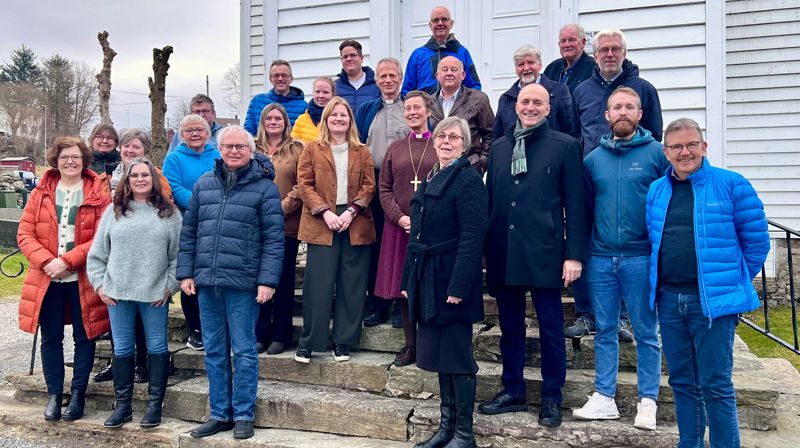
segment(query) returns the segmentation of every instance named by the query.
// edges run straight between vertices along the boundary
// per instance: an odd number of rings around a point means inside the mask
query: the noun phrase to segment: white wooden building
[[[388,55],[405,62],[413,49],[423,44],[430,36],[428,22],[430,10],[439,3],[448,7],[455,21],[453,33],[468,48],[476,64],[482,85],[494,104],[515,78],[512,60],[513,51],[526,42],[540,47],[544,65],[558,57],[557,34],[563,23],[578,22],[590,33],[608,27],[620,28],[627,34],[628,58],[640,67],[641,75],[659,89],[665,124],[680,116],[692,117],[706,129],[711,163],[739,171],[751,180],[766,205],[768,217],[796,229],[800,228],[800,0],[740,0],[734,1],[642,0],[241,0],[241,52],[243,112],[253,95],[268,90],[267,70],[271,61],[279,58],[291,61],[296,85],[309,95],[311,79],[323,75],[335,76],[341,69],[337,45],[346,38],[362,42],[366,65]]]

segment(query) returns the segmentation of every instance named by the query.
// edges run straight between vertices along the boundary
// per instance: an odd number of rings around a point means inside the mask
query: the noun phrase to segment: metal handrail
[[[763,312],[764,316],[764,326],[763,328],[751,320],[743,316],[739,316],[741,321],[760,333],[782,346],[788,349],[796,354],[800,355],[800,348],[798,330],[797,307],[797,301],[795,292],[792,245],[792,236],[800,240],[800,231],[795,230],[774,221],[768,219],[768,225],[781,230],[785,235],[787,250],[787,266],[789,274],[789,291],[791,311],[791,318],[793,334],[793,343],[788,342],[771,332],[770,328],[769,311],[769,305],[767,296],[766,269],[764,264],[761,271]]]

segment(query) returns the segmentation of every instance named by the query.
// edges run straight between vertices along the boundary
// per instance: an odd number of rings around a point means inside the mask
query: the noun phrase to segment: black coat
[[[442,170],[430,181],[423,182],[411,202],[411,237],[404,266],[401,288],[408,292],[410,310],[427,323],[442,325],[453,323],[473,323],[483,320],[482,279],[481,271],[482,251],[488,224],[487,211],[487,193],[483,182],[466,157],[462,157],[453,165]],[[458,304],[446,304],[447,296],[462,298],[462,302]]]
[[[550,128],[577,138],[579,134],[579,127],[574,114],[571,95],[568,88],[564,85],[549,79],[543,73],[539,84],[549,92],[550,111],[548,115],[548,121]],[[502,94],[498,101],[498,107],[493,131],[493,135],[498,138],[514,128],[518,119],[515,107],[520,89],[518,79],[508,90]]]
[[[493,143],[487,174],[487,187],[489,195],[489,230],[486,241],[487,275],[490,294],[500,285],[520,285],[530,287],[557,288],[563,286],[562,273],[563,261],[567,259],[583,261],[585,233],[583,175],[580,148],[577,140],[565,134],[551,130],[546,121],[526,139],[527,173],[511,176],[511,159],[514,145],[513,132],[508,133]]]

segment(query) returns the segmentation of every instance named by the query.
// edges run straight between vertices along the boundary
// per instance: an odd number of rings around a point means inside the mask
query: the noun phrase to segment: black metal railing
[[[771,331],[769,301],[767,295],[766,265],[762,267],[761,273],[764,326],[762,327],[750,319],[744,316],[740,316],[740,321],[784,347],[790,350],[796,354],[800,355],[800,345],[798,341],[797,301],[795,292],[792,241],[800,240],[800,232],[785,226],[772,220],[768,220],[769,226],[778,229],[784,234],[783,238],[786,242],[787,258],[789,296],[791,311],[791,322],[793,334],[793,340],[791,343],[786,341]]]

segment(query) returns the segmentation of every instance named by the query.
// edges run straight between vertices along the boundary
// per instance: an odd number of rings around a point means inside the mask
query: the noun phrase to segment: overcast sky
[[[210,93],[220,117],[233,116],[234,111],[225,110],[219,85],[222,75],[239,60],[239,0],[124,0],[31,0],[7,1],[3,0],[0,24],[0,62],[7,63],[13,50],[24,44],[36,53],[38,61],[56,53],[72,60],[81,60],[98,70],[102,65],[102,53],[97,37],[98,31],[108,30],[110,45],[117,53],[112,66],[111,118],[116,127],[149,126],[150,118],[147,78],[152,75],[152,49],[170,45],[175,49],[171,56],[166,89],[168,109],[167,118],[172,118],[174,103],[205,91],[205,75],[209,76]]]

